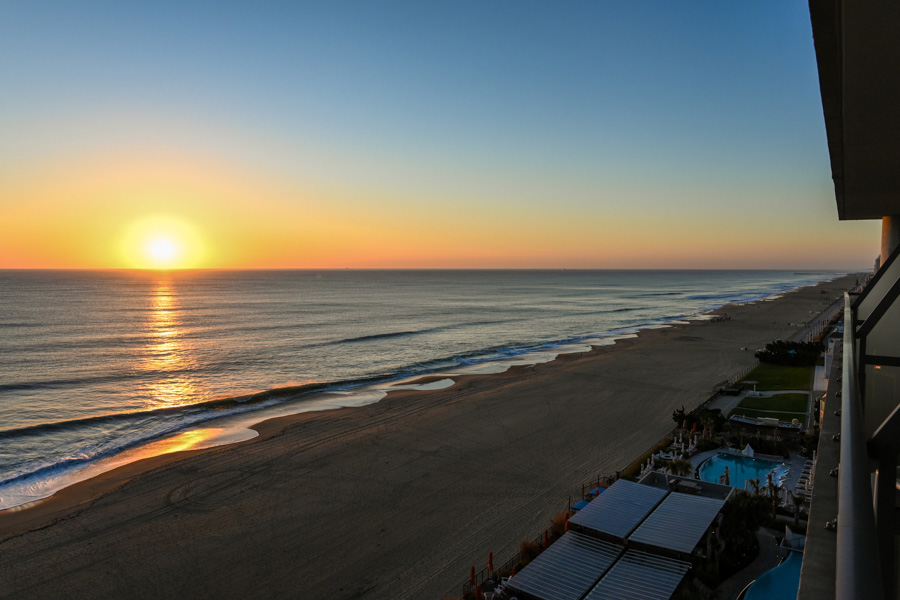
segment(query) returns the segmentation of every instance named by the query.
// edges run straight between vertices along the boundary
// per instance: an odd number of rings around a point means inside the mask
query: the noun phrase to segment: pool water
[[[740,455],[724,454],[717,454],[701,464],[699,468],[699,476],[701,480],[716,483],[720,483],[720,478],[724,473],[725,467],[728,467],[729,477],[729,485],[744,489],[746,480],[759,479],[760,487],[764,487],[767,482],[767,474],[774,471],[774,477],[775,483],[780,485],[788,472],[788,466],[777,462]]]
[[[802,554],[798,552],[791,552],[787,559],[778,566],[762,574],[747,590],[744,600],[795,600],[798,593],[802,560]]]

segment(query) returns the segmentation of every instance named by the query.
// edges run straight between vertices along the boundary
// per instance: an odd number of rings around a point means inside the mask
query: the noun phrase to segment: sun
[[[121,255],[123,264],[131,268],[168,270],[177,269],[196,268],[204,266],[205,245],[197,229],[182,219],[168,216],[151,216],[135,222],[124,232],[121,245]]]
[[[150,241],[146,249],[149,258],[160,266],[168,266],[176,262],[178,255],[178,248],[175,242],[168,238],[158,238]]]

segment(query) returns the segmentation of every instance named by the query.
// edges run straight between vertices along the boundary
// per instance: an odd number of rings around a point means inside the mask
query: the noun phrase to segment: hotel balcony
[[[841,220],[882,219],[881,261],[875,277],[859,292],[845,296],[843,342],[835,352],[823,418],[806,546],[798,599],[900,599],[900,555],[898,551],[897,468],[900,449],[900,241],[900,38],[900,3],[895,0],[852,1],[848,0],[809,1],[838,216]]]

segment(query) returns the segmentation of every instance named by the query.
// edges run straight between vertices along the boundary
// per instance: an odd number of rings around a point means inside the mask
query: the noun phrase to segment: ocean
[[[202,271],[176,272],[98,271],[0,271],[0,510],[46,496],[102,464],[165,437],[222,422],[221,417],[245,417],[364,404],[383,398],[385,387],[420,375],[488,371],[514,362],[548,360],[572,347],[610,343],[615,337],[699,315],[728,303],[758,300],[838,276],[837,272],[600,270],[334,271]]]

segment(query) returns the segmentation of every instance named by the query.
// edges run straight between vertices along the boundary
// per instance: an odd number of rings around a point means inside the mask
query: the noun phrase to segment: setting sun
[[[168,265],[174,261],[177,257],[178,251],[177,246],[170,239],[164,238],[161,238],[151,241],[147,248],[148,256],[154,261],[161,265]]]
[[[146,218],[132,225],[124,234],[121,246],[122,259],[128,267],[146,269],[175,269],[196,268],[204,266],[205,246],[197,230],[182,220],[166,216],[155,216]]]

